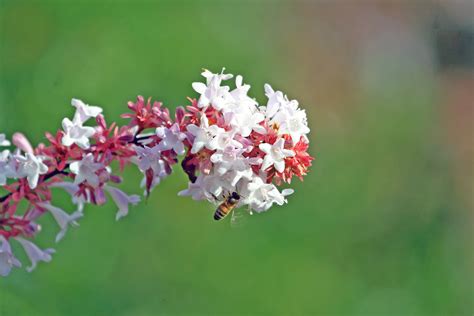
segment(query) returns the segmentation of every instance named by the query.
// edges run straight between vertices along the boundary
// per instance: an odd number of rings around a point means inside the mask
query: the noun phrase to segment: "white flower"
[[[67,118],[63,118],[62,125],[64,133],[62,140],[62,144],[69,147],[73,144],[77,144],[80,148],[84,149],[88,149],[90,145],[89,138],[95,134],[95,129],[92,127],[84,126],[79,122],[73,122]]]
[[[275,185],[266,183],[259,177],[254,177],[253,181],[247,184],[248,195],[245,199],[252,209],[258,212],[266,211],[271,207],[273,203],[280,205],[282,205],[288,201],[284,197],[293,193],[293,189],[285,189],[280,193]]]
[[[75,221],[83,216],[82,212],[78,211],[71,214],[66,213],[65,211],[48,203],[38,203],[38,207],[39,206],[48,210],[52,215],[58,224],[61,230],[56,237],[56,242],[59,242],[64,236],[67,231],[69,225],[74,226],[79,226],[79,224]]]
[[[5,185],[8,178],[15,179],[21,176],[18,173],[18,168],[21,162],[20,159],[26,159],[21,155],[19,150],[15,150],[15,154],[9,153],[11,152],[7,150],[3,150],[0,154],[0,185]]]
[[[85,181],[93,187],[97,187],[100,183],[99,176],[95,173],[99,170],[104,167],[102,163],[98,163],[94,161],[94,157],[92,153],[88,153],[81,161],[75,161],[70,164],[70,171],[76,175],[74,182],[77,185],[82,183]]]
[[[38,184],[39,176],[47,173],[48,168],[43,162],[43,157],[38,157],[30,153],[26,153],[25,156],[18,155],[14,157],[19,161],[18,176],[22,178],[25,177],[27,178],[29,186],[32,189],[36,188],[37,184]]]
[[[11,247],[8,241],[2,236],[4,235],[0,235],[0,276],[5,276],[9,275],[10,272],[13,267],[21,267],[21,263],[19,261],[13,254],[11,250]]]
[[[118,220],[123,217],[127,215],[129,211],[129,204],[135,205],[139,203],[141,198],[137,195],[128,195],[119,189],[111,186],[105,185],[104,187],[107,192],[109,193],[119,209],[116,215],[116,220]]]
[[[266,117],[270,120],[269,123],[278,127],[278,135],[289,134],[291,137],[294,144],[300,140],[301,136],[305,136],[310,130],[307,125],[307,121],[306,112],[298,108],[298,101],[294,100],[289,100],[287,96],[280,91],[274,91],[270,85],[266,84],[265,87],[265,91],[268,101],[266,108]]]
[[[222,81],[232,78],[232,75],[228,74],[213,74],[206,70],[202,74],[207,80],[207,85],[203,83],[199,82],[194,82],[192,85],[193,89],[201,95],[198,101],[198,106],[201,108],[211,105],[217,110],[224,108],[227,103],[232,102],[233,98],[229,92],[230,88],[227,86],[220,86]]]
[[[188,189],[179,192],[178,195],[181,196],[191,196],[195,200],[199,200],[206,199],[209,201],[214,202],[218,199],[222,199],[222,195],[226,192],[233,190],[233,188],[228,181],[227,181],[222,177],[218,175],[206,175],[200,174],[194,183],[189,182]]]
[[[180,126],[175,122],[170,128],[162,127],[158,127],[156,130],[156,135],[162,139],[158,145],[158,148],[162,151],[172,149],[179,155],[185,154],[185,150],[184,146],[183,141],[186,137],[186,135],[180,131]]]
[[[102,108],[95,106],[91,106],[86,104],[82,101],[78,99],[73,98],[71,101],[71,105],[75,107],[76,108],[76,112],[73,119],[73,122],[77,124],[81,125],[90,118],[94,118],[98,116],[103,111]]]
[[[0,146],[9,146],[11,145],[10,141],[7,140],[5,134],[0,134]]]
[[[214,169],[217,175],[223,176],[223,178],[229,182],[231,186],[236,186],[237,182],[243,178],[247,179],[251,179],[253,174],[252,170],[251,165],[258,164],[262,162],[260,158],[246,158],[242,156],[242,150],[236,150],[228,146],[225,150],[214,153],[211,157],[211,162],[215,164]]]
[[[55,253],[55,249],[47,249],[43,250],[41,249],[33,243],[20,237],[14,237],[23,247],[27,255],[30,260],[32,265],[26,268],[27,272],[32,272],[36,267],[38,262],[41,261],[46,262],[50,262],[52,258],[51,254]]]
[[[207,198],[213,200],[216,198],[220,198],[223,194],[232,190],[233,190],[233,188],[229,182],[224,178],[218,175],[212,174],[210,175],[206,175],[204,178],[203,185],[207,193]]]
[[[248,137],[253,130],[261,134],[266,134],[266,129],[259,124],[266,118],[263,114],[258,111],[252,111],[252,109],[246,106],[242,106],[230,112],[226,112],[225,115],[226,121],[231,125],[244,137]]]
[[[210,71],[206,69],[203,69],[203,71],[201,74],[202,76],[206,78],[206,83],[209,84],[212,78],[216,76],[217,76],[220,81],[225,81],[230,79],[234,77],[233,76],[232,74],[224,74],[225,68],[222,68],[221,73],[219,74],[215,74]]]
[[[232,90],[230,93],[236,103],[242,104],[248,106],[256,106],[257,102],[253,99],[248,96],[248,92],[251,86],[247,84],[243,84],[243,78],[241,75],[237,75],[239,76],[236,76],[236,89]]]
[[[288,107],[283,110],[279,111],[274,117],[272,121],[278,123],[279,127],[278,132],[279,135],[288,134],[290,135],[294,145],[300,140],[301,136],[303,136],[310,132],[310,130],[307,125],[307,119],[305,110],[297,109],[293,109],[292,107]]]
[[[135,150],[137,154],[138,162],[138,166],[141,171],[144,172],[151,168],[156,176],[162,177],[167,175],[166,170],[166,163],[161,157],[161,149],[157,146],[151,148],[146,146],[142,147],[138,146],[135,146]]]
[[[10,152],[7,150],[3,150],[0,154],[0,185],[3,185],[2,186],[6,184],[8,178],[12,178],[16,176],[16,172],[14,172],[14,168],[13,168],[11,159],[10,158]]]
[[[190,153],[194,154],[201,150],[202,148],[206,147],[207,149],[214,150],[217,148],[217,143],[215,139],[217,135],[226,131],[222,128],[221,128],[216,125],[209,126],[207,117],[203,114],[201,118],[201,123],[199,127],[193,124],[188,125],[187,129],[191,134],[195,136],[192,148]]]
[[[209,199],[207,198],[211,196],[210,195],[206,190],[205,185],[204,187],[203,183],[205,176],[201,174],[196,178],[195,182],[189,182],[188,184],[188,188],[179,192],[178,195],[181,196],[191,196],[193,200],[198,200]]]
[[[163,178],[167,176],[165,175],[158,176],[154,175],[150,188],[150,192],[157,186],[158,186]],[[142,188],[146,188],[147,182],[147,178],[145,175],[140,183],[140,187]],[[144,194],[144,196],[148,196],[148,193],[145,189]]]
[[[241,179],[245,179],[248,180],[252,178],[253,174],[253,173],[252,169],[248,168],[242,160],[240,160],[240,161],[234,164],[234,168],[226,172],[222,177],[222,179],[223,179],[229,183],[231,187],[235,187]],[[237,191],[233,189],[229,191]]]
[[[264,86],[266,97],[267,95],[268,101],[266,107],[266,117],[270,119],[271,118],[276,114],[282,104],[286,103],[283,93],[281,91],[277,91],[275,92],[272,87],[268,84],[265,84]]]
[[[221,150],[225,150],[223,149],[229,148],[229,150],[236,149],[241,149],[243,146],[240,142],[234,139],[235,133],[236,132],[232,131],[227,132],[223,131],[219,133],[218,133],[212,142],[214,149]]]
[[[62,126],[64,131],[64,135],[62,139],[62,144],[69,147],[73,144],[77,144],[80,148],[84,149],[88,149],[90,145],[89,138],[95,134],[95,128],[87,126],[83,126],[83,123],[92,117],[97,117],[102,111],[101,107],[94,106],[90,106],[86,104],[80,100],[76,99],[72,99],[71,104],[76,108],[76,112],[72,121],[68,118],[64,118],[62,122]]]
[[[292,157],[296,154],[291,150],[284,149],[285,140],[282,138],[280,138],[272,145],[265,143],[260,144],[259,147],[266,155],[265,156],[262,165],[261,170],[265,170],[269,167],[273,165],[278,172],[283,172],[285,168],[285,163],[284,159],[288,157]]]

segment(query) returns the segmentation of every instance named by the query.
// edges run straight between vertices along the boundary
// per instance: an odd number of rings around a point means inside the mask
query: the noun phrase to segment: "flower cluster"
[[[72,119],[64,118],[62,122],[62,130],[57,131],[55,135],[47,133],[48,145],[41,144],[34,149],[23,134],[15,133],[11,143],[4,134],[0,134],[0,146],[8,147],[13,144],[16,148],[12,151],[6,149],[1,152],[0,161],[0,183],[7,194],[0,198],[0,275],[7,275],[13,267],[17,267],[21,265],[12,253],[10,243],[13,239],[22,245],[31,261],[31,266],[27,270],[32,270],[39,261],[50,261],[53,249],[42,250],[26,238],[33,238],[40,230],[39,219],[43,214],[50,213],[60,227],[55,241],[61,240],[70,226],[78,226],[78,220],[82,217],[85,204],[105,204],[108,195],[117,205],[116,220],[128,214],[129,206],[137,204],[140,200],[139,195],[129,195],[115,186],[123,180],[111,169],[111,164],[116,160],[121,170],[129,163],[135,163],[143,173],[146,193],[162,178],[171,173],[171,165],[176,163],[179,148],[168,148],[170,138],[166,138],[168,130],[174,130],[168,110],[160,108],[162,104],[155,102],[152,106],[149,99],[146,103],[142,97],[138,97],[137,103],[129,102],[129,108],[133,111],[122,116],[131,120],[127,126],[118,127],[115,123],[107,124],[100,107],[88,105],[77,99],[71,100],[76,112]],[[52,192],[56,187],[70,194],[72,201],[76,206],[72,212],[68,212],[52,204]],[[21,201],[27,201],[26,210],[19,210]],[[93,127],[85,124],[89,122],[93,122]],[[149,128],[152,132],[146,133]]]
[[[5,194],[0,197],[0,276],[7,276],[14,267],[20,267],[21,263],[12,252],[11,242],[15,241],[22,246],[31,262],[28,272],[33,270],[40,261],[47,262],[51,260],[55,249],[42,249],[31,241],[41,230],[40,217],[49,213],[59,225],[56,242],[64,237],[69,227],[78,226],[78,222],[84,215],[84,205],[89,204],[102,205],[110,198],[117,206],[116,220],[128,215],[130,205],[136,205],[140,200],[139,195],[129,195],[117,187],[123,179],[117,174],[130,164],[134,164],[143,175],[142,185],[145,197],[166,177],[171,174],[172,166],[178,162],[178,156],[184,156],[181,164],[189,179],[188,188],[180,193],[198,200],[207,200],[217,205],[233,194],[241,196],[238,206],[248,205],[249,210],[259,212],[268,210],[274,203],[282,205],[293,191],[289,189],[278,190],[277,186],[290,182],[294,174],[301,179],[307,172],[313,158],[308,153],[308,130],[305,111],[299,108],[297,101],[288,99],[282,92],[273,90],[269,85],[264,86],[268,100],[266,105],[260,105],[248,95],[250,85],[244,84],[241,76],[236,77],[234,90],[222,83],[234,77],[229,74],[214,74],[206,70],[202,73],[207,83],[194,83],[193,87],[201,96],[197,99],[190,99],[191,106],[177,108],[173,119],[160,102],[152,102],[139,96],[136,101],[128,104],[129,112],[121,116],[130,121],[124,127],[106,123],[101,107],[88,105],[77,99],[71,99],[75,112],[72,120],[64,117],[61,129],[54,134],[46,133],[47,144],[40,144],[34,148],[23,134],[15,133],[10,141],[4,134],[0,134],[0,184]],[[68,212],[54,205],[52,198],[55,189],[63,190],[71,196],[74,209]],[[111,169],[114,162],[118,164],[118,170]]]
[[[309,130],[305,111],[299,108],[297,100],[290,100],[280,91],[274,91],[269,85],[265,85],[265,92],[268,99],[266,105],[260,105],[252,98],[248,96],[250,85],[244,84],[241,76],[236,77],[234,90],[222,83],[233,78],[231,74],[214,74],[206,70],[202,74],[206,79],[206,83],[197,82],[193,84],[193,89],[200,94],[199,100],[192,100],[192,105],[187,107],[187,111],[181,124],[181,130],[186,131],[187,141],[187,152],[182,165],[190,180],[187,190],[180,191],[180,195],[187,195],[196,200],[207,200],[213,203],[220,203],[236,192],[240,198],[238,206],[248,205],[249,211],[263,212],[269,209],[275,203],[282,206],[286,201],[286,197],[294,191],[289,189],[278,190],[277,186],[285,182],[290,183],[293,175],[302,178],[307,172],[313,158],[307,152],[309,142],[307,136]]]

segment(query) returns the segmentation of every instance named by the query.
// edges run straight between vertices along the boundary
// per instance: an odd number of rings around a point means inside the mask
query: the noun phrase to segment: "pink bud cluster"
[[[298,103],[266,85],[267,104],[262,106],[247,95],[250,85],[243,84],[241,75],[236,77],[236,89],[223,85],[233,75],[203,71],[206,83],[194,83],[193,87],[200,95],[199,99],[190,99],[191,105],[186,108],[178,107],[173,118],[160,102],[152,102],[139,96],[136,102],[129,102],[128,107],[131,111],[121,116],[130,122],[124,126],[106,122],[100,107],[88,105],[77,99],[71,100],[76,112],[72,119],[63,119],[62,128],[54,134],[46,133],[47,143],[33,148],[25,136],[19,133],[14,134],[11,142],[0,133],[0,146],[7,148],[0,152],[0,184],[6,194],[0,198],[0,276],[7,276],[14,267],[20,267],[21,263],[13,254],[10,243],[15,240],[22,246],[31,262],[28,272],[33,270],[40,261],[49,262],[55,249],[41,249],[31,241],[40,231],[39,219],[45,214],[50,214],[59,226],[56,242],[63,238],[69,227],[78,225],[78,220],[82,217],[85,204],[103,205],[110,198],[117,206],[116,220],[128,214],[130,205],[136,205],[140,200],[138,195],[129,195],[116,186],[123,181],[119,174],[128,164],[135,164],[143,175],[144,196],[148,196],[154,187],[170,174],[180,155],[184,155],[181,165],[189,178],[188,188],[179,195],[189,195],[198,200],[204,199],[218,205],[234,192],[243,197],[238,206],[247,205],[249,211],[266,211],[275,203],[282,206],[286,201],[286,196],[292,193],[291,189],[278,190],[277,186],[291,182],[293,175],[301,178],[306,174],[313,158],[307,152],[308,146],[306,113],[298,107]],[[69,213],[53,204],[53,191],[60,188],[70,195],[75,209]],[[111,168],[115,161],[119,170]]]

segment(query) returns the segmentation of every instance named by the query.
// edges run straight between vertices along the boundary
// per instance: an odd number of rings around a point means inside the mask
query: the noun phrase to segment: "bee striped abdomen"
[[[220,220],[222,219],[229,214],[232,208],[230,204],[225,201],[217,208],[215,213],[214,214],[214,219],[216,220]]]
[[[240,199],[240,195],[235,192],[234,192],[224,200],[217,208],[214,214],[214,219],[216,220],[220,220],[227,216],[237,205],[238,204]]]

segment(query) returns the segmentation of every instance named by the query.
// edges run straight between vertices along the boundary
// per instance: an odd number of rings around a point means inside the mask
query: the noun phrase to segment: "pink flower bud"
[[[101,114],[100,114],[96,117],[96,121],[99,126],[104,129],[108,128],[107,127],[107,126],[104,116]]]
[[[24,134],[18,132],[13,134],[12,141],[15,146],[26,153],[33,154],[33,149],[30,143]]]

